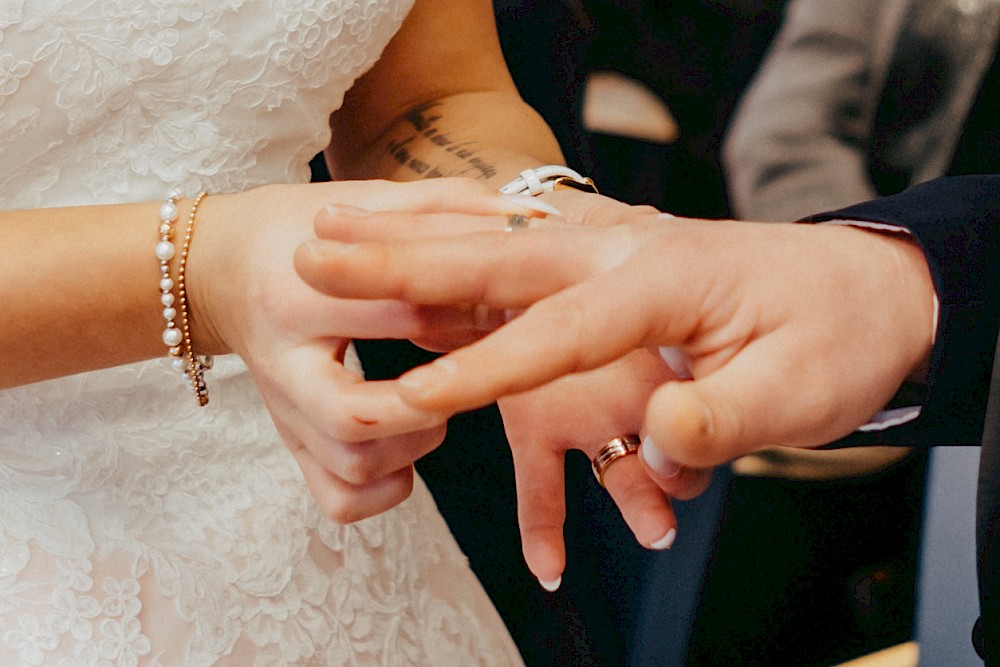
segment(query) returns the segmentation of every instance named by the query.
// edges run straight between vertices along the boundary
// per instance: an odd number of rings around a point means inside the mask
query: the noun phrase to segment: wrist
[[[895,241],[906,265],[904,280],[914,287],[913,308],[917,316],[915,322],[915,334],[917,345],[916,361],[907,378],[911,382],[925,384],[928,376],[930,358],[935,339],[939,316],[940,305],[926,257],[922,248],[910,237]]]
[[[884,289],[887,309],[891,305],[898,335],[895,344],[905,353],[908,360],[907,373],[904,379],[909,382],[922,383],[926,381],[930,357],[936,334],[939,312],[939,302],[927,259],[922,248],[907,231],[852,225],[837,225],[853,234],[864,235],[869,243],[880,248],[882,256],[874,261],[874,266],[884,266],[888,272]]]
[[[226,314],[227,306],[232,307],[239,298],[238,290],[231,289],[241,282],[235,275],[231,256],[235,249],[226,232],[227,211],[231,206],[232,195],[217,195],[206,198],[201,204],[197,216],[197,228],[191,240],[188,257],[186,288],[188,295],[189,323],[192,343],[199,354],[220,355],[234,351],[231,343],[232,333],[224,333],[225,323],[230,319]],[[188,216],[194,199],[186,199],[182,204],[182,216]]]

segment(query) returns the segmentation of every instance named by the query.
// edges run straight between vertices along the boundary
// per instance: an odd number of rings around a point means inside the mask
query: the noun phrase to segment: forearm
[[[0,387],[9,387],[93,369],[113,366],[167,353],[161,336],[165,325],[158,294],[159,265],[153,253],[157,239],[158,202],[9,212],[0,214],[0,245],[5,248],[5,259],[0,265],[0,301],[3,305],[3,317],[0,321]],[[181,203],[182,216],[190,205],[190,200]]]
[[[326,153],[333,177],[341,179],[381,178],[398,181],[451,176],[463,176],[489,181],[498,187],[511,180],[523,169],[544,164],[562,163],[563,158],[552,132],[537,113],[512,93],[504,91],[481,91],[456,94],[440,99],[418,104],[399,117],[385,132],[364,144],[334,141]],[[349,129],[337,124],[348,122],[334,117],[334,136],[343,136]]]
[[[539,115],[522,101],[505,63],[495,27],[493,4],[484,0],[456,0],[447,4],[436,0],[417,0],[407,18],[374,67],[357,81],[331,118],[332,142],[326,153],[331,174],[336,179],[370,179],[413,180],[439,176],[466,176],[487,180],[499,187],[528,167],[563,161],[556,139]]]

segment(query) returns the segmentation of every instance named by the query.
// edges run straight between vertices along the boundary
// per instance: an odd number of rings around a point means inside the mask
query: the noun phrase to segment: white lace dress
[[[504,665],[520,663],[516,649],[420,481],[411,499],[389,513],[348,527],[337,526],[319,516],[240,359],[227,357],[211,373],[212,403],[202,410],[162,359],[0,391],[0,665]],[[6,0],[0,4],[0,208],[11,209],[161,199],[172,184],[224,193],[273,182],[307,181],[307,161],[329,141],[327,118],[356,77],[369,68],[406,15],[412,0]],[[136,220],[149,228],[155,242],[155,220]]]

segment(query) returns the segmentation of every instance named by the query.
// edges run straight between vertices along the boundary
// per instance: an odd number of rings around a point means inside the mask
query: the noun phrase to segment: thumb
[[[709,468],[741,456],[740,445],[724,427],[722,431],[718,426],[731,423],[731,418],[718,415],[724,408],[716,403],[712,394],[703,395],[701,383],[706,381],[690,381],[686,382],[670,382],[657,389],[651,396],[647,404],[646,425],[648,436],[642,447],[647,448],[653,447],[656,451],[644,452],[644,458],[653,471],[659,473],[657,462],[662,462],[675,468],[678,464],[698,468]],[[663,470],[668,475],[674,471]]]
[[[808,447],[830,442],[849,433],[867,418],[863,406],[850,406],[851,386],[838,385],[820,359],[797,353],[785,338],[772,336],[752,343],[716,370],[696,380],[673,382],[662,385],[649,398],[646,413],[646,429],[659,454],[681,465],[698,468],[712,467],[764,448],[778,445]]]
[[[655,462],[659,461],[695,468],[710,468],[727,462],[773,443],[760,440],[768,429],[753,429],[758,420],[767,419],[763,414],[745,414],[738,409],[739,404],[726,399],[710,379],[685,382],[670,382],[657,389],[650,398],[646,410],[646,428],[649,435],[647,443],[657,449],[643,457],[656,473]]]

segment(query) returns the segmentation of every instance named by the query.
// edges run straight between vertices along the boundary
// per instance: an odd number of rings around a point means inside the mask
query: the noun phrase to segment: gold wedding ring
[[[520,229],[524,229],[528,228],[531,222],[531,218],[520,214],[513,214],[508,217],[504,227],[504,231],[511,232]]]
[[[637,452],[641,442],[639,436],[635,434],[628,434],[613,439],[606,443],[593,458],[591,462],[594,475],[601,486],[605,488],[604,475],[612,463],[623,457]]]

